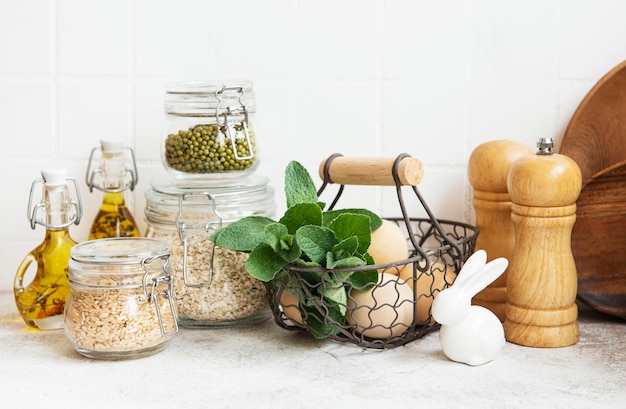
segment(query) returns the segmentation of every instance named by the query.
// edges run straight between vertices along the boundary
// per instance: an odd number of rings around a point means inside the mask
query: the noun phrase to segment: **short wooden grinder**
[[[571,246],[571,233],[576,217],[576,203],[582,187],[581,171],[577,164],[567,156],[552,152],[553,142],[551,138],[542,138],[538,143],[538,154],[521,157],[513,163],[509,172],[507,185],[512,202],[512,220],[515,227],[515,246],[507,274],[507,301],[504,325],[506,340],[520,345],[536,347],[561,347],[575,344],[579,341],[578,310],[575,302],[577,290],[577,274]]]
[[[476,242],[476,248],[485,250],[490,260],[503,257],[510,261],[512,256],[515,240],[515,232],[511,217],[511,201],[507,186],[507,179],[510,168],[513,162],[522,156],[533,154],[533,149],[529,146],[520,142],[501,139],[484,142],[474,149],[469,159],[468,166],[468,177],[473,189],[472,203],[475,211],[476,225],[480,232]],[[504,322],[507,297],[506,281],[507,275],[506,270],[500,277],[474,297],[473,304],[482,306],[493,312],[500,320]]]

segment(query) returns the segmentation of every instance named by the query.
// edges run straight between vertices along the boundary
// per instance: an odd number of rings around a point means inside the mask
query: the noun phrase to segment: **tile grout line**
[[[378,48],[379,56],[378,70],[376,79],[377,83],[377,91],[376,106],[378,126],[379,148],[380,152],[385,152],[385,142],[384,127],[385,115],[384,111],[385,101],[385,93],[384,58],[385,54],[384,45],[385,3],[386,2],[382,1],[378,3],[379,12],[378,15],[378,34],[379,44]],[[384,213],[384,207],[385,203],[382,187],[377,187],[375,197],[377,201],[377,207],[380,214]]]
[[[136,119],[137,115],[136,111],[137,107],[136,86],[135,82],[136,78],[136,0],[129,1],[129,13],[128,36],[129,40],[128,47],[128,98],[129,102],[128,135],[126,138],[129,142],[129,146],[135,151],[137,146]],[[136,205],[137,201],[134,194],[127,194],[127,204],[133,215],[137,213]]]
[[[60,114],[59,105],[59,89],[58,76],[59,54],[59,25],[60,7],[59,0],[55,0],[51,5],[51,58],[50,77],[51,95],[50,99],[51,109],[51,129],[53,142],[52,143],[52,158],[56,159],[60,152],[60,140],[61,142],[59,119]]]

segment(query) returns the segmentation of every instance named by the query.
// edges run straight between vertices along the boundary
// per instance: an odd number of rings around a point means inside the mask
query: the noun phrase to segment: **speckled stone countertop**
[[[203,330],[181,329],[165,350],[149,357],[122,361],[100,361],[83,357],[73,350],[61,330],[37,331],[27,329],[16,311],[12,293],[0,293],[0,405],[5,408],[283,408],[419,408],[445,407],[450,408],[624,408],[626,404],[626,322],[602,315],[583,307],[579,316],[581,338],[579,343],[570,347],[551,349],[528,348],[507,343],[496,360],[481,366],[473,367],[449,361],[441,351],[437,332],[432,333],[407,345],[387,350],[366,350],[351,344],[315,340],[307,335],[281,329],[271,319],[252,327]]]

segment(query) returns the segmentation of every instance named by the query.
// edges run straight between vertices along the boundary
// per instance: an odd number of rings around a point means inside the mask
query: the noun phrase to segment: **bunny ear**
[[[505,271],[508,266],[509,261],[505,258],[498,258],[488,263],[483,267],[466,277],[461,286],[464,292],[472,297],[485,288],[494,281]],[[453,285],[456,286],[456,281]]]
[[[487,254],[485,250],[480,249],[474,252],[466,261],[457,276],[454,282],[458,287],[465,286],[465,282],[473,275],[478,271],[485,266],[487,259]]]

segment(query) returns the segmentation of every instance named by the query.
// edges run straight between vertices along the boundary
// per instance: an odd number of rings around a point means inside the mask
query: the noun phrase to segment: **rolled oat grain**
[[[172,262],[172,275],[174,279],[174,291],[179,321],[182,326],[209,326],[230,325],[236,323],[246,323],[267,319],[271,314],[264,284],[250,275],[244,267],[248,254],[217,247],[206,237],[197,236],[187,242],[186,267],[187,271],[186,284],[183,276],[184,260],[184,247],[177,234],[169,237]],[[211,272],[211,257],[214,250],[213,267]]]
[[[129,352],[151,348],[165,342],[167,337],[162,332],[154,303],[146,300],[141,288],[132,288],[104,290],[97,290],[86,288],[73,288],[65,319],[66,333],[73,345],[80,350],[99,352]],[[173,316],[166,300],[159,300],[163,322],[167,332],[173,331]]]
[[[167,243],[158,240],[137,238],[113,238],[93,240],[81,243],[72,248],[69,266],[69,274],[71,290],[66,306],[64,325],[65,334],[70,343],[80,353],[91,358],[112,359],[132,358],[152,354],[162,349],[178,329],[173,298],[173,280],[169,270],[169,256]]]

